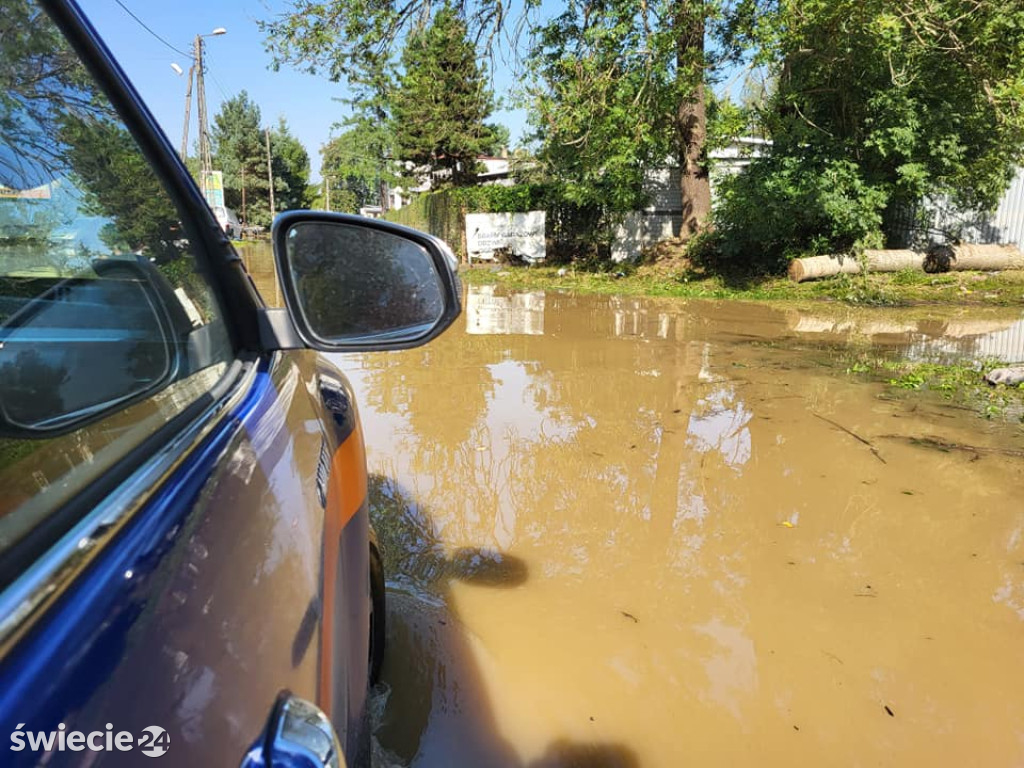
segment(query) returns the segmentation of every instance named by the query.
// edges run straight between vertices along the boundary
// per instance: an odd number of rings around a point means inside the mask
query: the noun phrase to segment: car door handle
[[[325,713],[314,704],[286,692],[281,695],[276,703],[266,730],[259,740],[249,750],[242,762],[241,768],[345,768],[346,762],[333,726]]]

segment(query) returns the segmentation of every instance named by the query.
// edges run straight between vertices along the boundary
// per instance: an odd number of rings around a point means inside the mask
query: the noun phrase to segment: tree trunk
[[[711,209],[710,183],[704,159],[704,148],[706,136],[706,105],[703,81],[705,65],[705,0],[677,0],[675,27],[677,43],[677,76],[686,94],[680,104],[677,115],[677,134],[681,181],[682,224],[679,237],[685,241],[703,228]]]
[[[860,274],[862,264],[852,256],[836,256],[826,255],[806,258],[795,259],[790,263],[788,273],[791,280],[798,282],[843,274]],[[923,269],[922,254],[909,250],[866,250],[864,256],[868,272],[895,272],[907,269]]]
[[[1015,245],[977,244],[962,244],[960,245],[937,245],[929,248],[924,263],[924,271],[931,273],[975,270],[986,271],[993,271],[1010,269],[1015,270],[1024,269],[1024,255]]]

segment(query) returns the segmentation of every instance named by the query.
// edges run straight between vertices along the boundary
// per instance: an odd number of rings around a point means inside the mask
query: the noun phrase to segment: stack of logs
[[[868,272],[896,272],[909,269],[920,270],[929,273],[976,270],[983,271],[1018,270],[1024,269],[1024,254],[1014,245],[962,244],[958,245],[934,245],[924,253],[911,250],[866,250],[861,260],[853,256],[820,256],[796,259],[790,263],[788,275],[791,280],[799,282],[842,274],[859,274],[864,266]]]

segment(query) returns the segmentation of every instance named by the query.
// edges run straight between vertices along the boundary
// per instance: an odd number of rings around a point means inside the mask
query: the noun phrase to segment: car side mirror
[[[456,272],[457,263],[449,247],[438,238],[393,223],[344,214],[294,210],[280,215],[275,221],[272,233],[279,283],[295,331],[304,346],[327,352],[403,349],[419,346],[433,339],[450,326],[461,311],[461,293]]]

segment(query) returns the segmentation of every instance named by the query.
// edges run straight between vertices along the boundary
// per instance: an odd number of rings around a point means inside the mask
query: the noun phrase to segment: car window
[[[0,556],[60,506],[108,470],[129,451],[204,394],[224,372],[232,354],[219,306],[181,225],[181,215],[114,109],[44,12],[29,0],[6,0],[0,6],[0,232]]]

